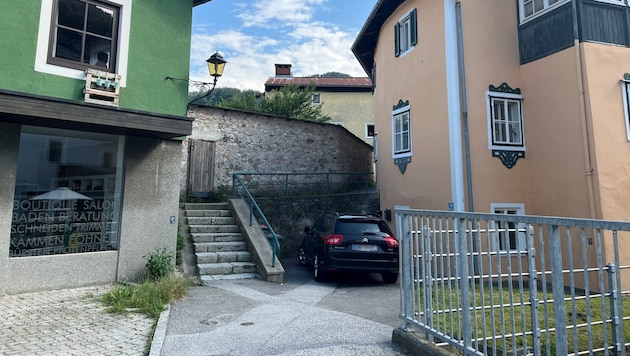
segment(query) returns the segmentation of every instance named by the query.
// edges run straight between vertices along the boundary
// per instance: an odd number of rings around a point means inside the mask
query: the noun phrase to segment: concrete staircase
[[[252,261],[252,257],[247,245],[227,203],[186,203],[184,208],[191,238],[193,242],[199,274],[202,282],[223,279],[240,279],[257,277],[256,266]]]

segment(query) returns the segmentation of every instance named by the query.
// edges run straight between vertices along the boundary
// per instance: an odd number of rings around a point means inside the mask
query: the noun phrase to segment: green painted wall
[[[192,13],[192,5],[190,0],[133,0],[126,87],[120,89],[120,107],[125,108],[173,115],[186,116],[187,86],[186,82],[164,81],[166,76],[188,79]],[[0,12],[0,28],[3,34],[0,38],[0,89],[74,100],[83,101],[84,81],[60,76],[37,72],[34,69],[41,4],[41,0],[22,0],[9,2]]]

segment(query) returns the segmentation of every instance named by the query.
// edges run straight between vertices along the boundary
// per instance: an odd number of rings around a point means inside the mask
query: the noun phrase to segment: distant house
[[[376,84],[374,96],[377,140],[377,177],[382,209],[393,209],[397,206],[429,209],[560,216],[617,220],[630,219],[630,37],[630,9],[624,0],[569,0],[541,1],[513,0],[463,1],[379,0],[355,41],[352,51]],[[517,249],[523,241],[523,236],[506,235],[497,240],[494,249]],[[611,254],[614,248],[607,246],[603,254]]]
[[[146,261],[142,257],[161,247],[174,252],[176,240],[182,139],[192,132],[192,119],[187,117],[187,85],[185,81],[165,80],[165,76],[188,79],[192,13],[192,7],[208,1],[200,0],[138,1],[126,0],[36,0],[7,2],[0,13],[2,78],[0,84],[0,234],[0,294],[136,280],[143,276]]]
[[[266,94],[290,85],[305,88],[314,83],[316,92],[313,94],[312,105],[322,105],[322,112],[332,118],[331,123],[341,125],[358,137],[368,143],[372,144],[374,132],[372,88],[372,81],[367,77],[294,77],[291,70],[292,64],[276,64],[275,76],[268,79],[265,83],[265,90]]]

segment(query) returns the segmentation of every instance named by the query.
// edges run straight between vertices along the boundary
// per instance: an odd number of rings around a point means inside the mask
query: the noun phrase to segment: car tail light
[[[339,234],[335,234],[331,235],[328,235],[323,237],[324,244],[329,245],[339,245],[342,243],[343,239],[343,235]]]
[[[395,237],[387,235],[385,239],[386,242],[389,247],[399,247],[399,243],[395,238]]]

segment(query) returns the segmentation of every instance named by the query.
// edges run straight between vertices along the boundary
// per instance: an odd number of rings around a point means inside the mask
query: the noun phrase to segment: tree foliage
[[[264,96],[244,92],[240,95],[236,95],[223,100],[216,105],[221,107],[286,117],[302,120],[318,122],[329,122],[331,118],[322,113],[322,105],[312,105],[312,96],[315,91],[315,85],[311,84],[308,88],[302,89],[296,86],[285,86],[280,90],[271,92]]]
[[[198,105],[215,106],[224,100],[228,100],[236,96],[245,95],[262,95],[261,93],[254,90],[248,90],[242,91],[238,89],[234,88],[225,88],[221,87],[215,89],[210,95],[204,98],[199,100],[194,99],[201,97],[208,91],[204,90],[198,90],[190,92],[188,96],[189,101],[196,100],[193,102]]]
[[[349,75],[344,73],[336,72],[325,72],[327,73],[320,74],[316,74],[309,76],[312,77],[352,77]]]

